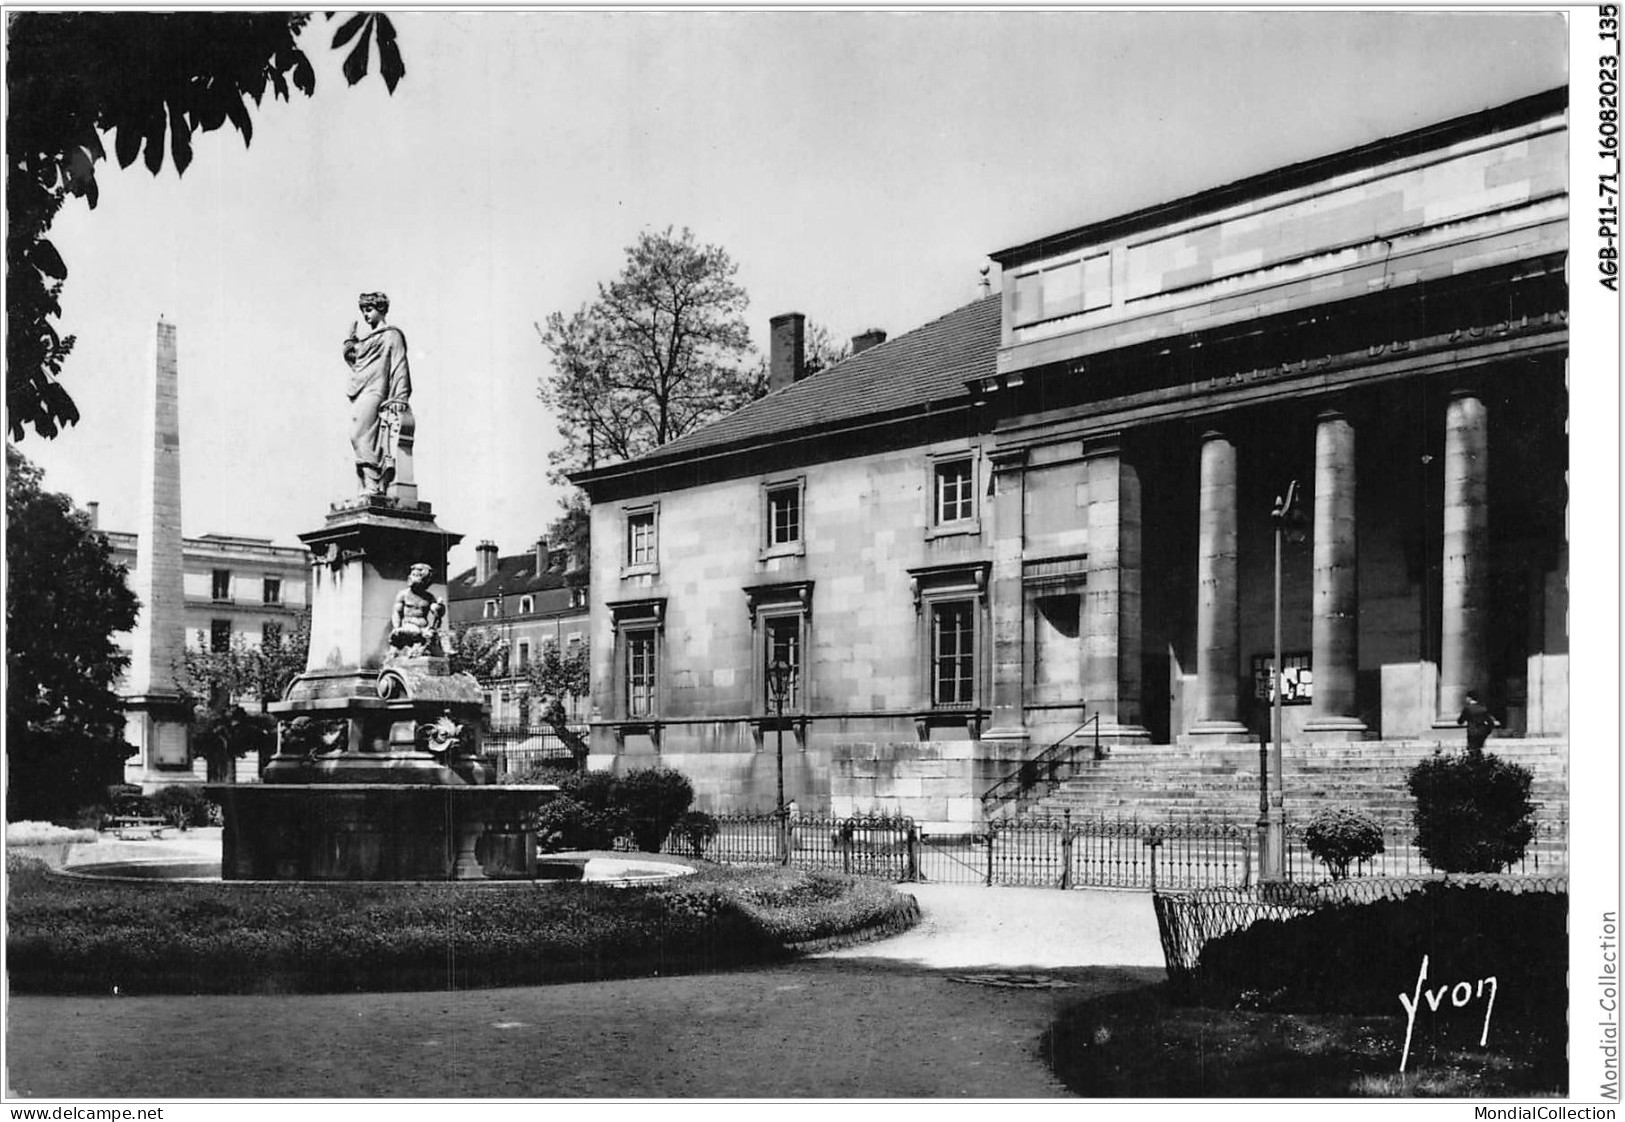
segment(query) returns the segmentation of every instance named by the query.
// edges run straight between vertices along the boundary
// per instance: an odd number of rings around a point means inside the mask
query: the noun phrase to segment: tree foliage
[[[306,668],[310,636],[310,612],[307,608],[294,616],[292,627],[269,633],[256,645],[241,633],[234,635],[231,644],[223,650],[213,650],[207,634],[199,630],[196,645],[187,648],[175,672],[176,686],[196,702],[219,706],[218,701],[248,701],[265,713],[270,702],[280,700],[293,679]]]
[[[539,397],[553,411],[565,444],[550,454],[555,482],[575,471],[635,457],[669,442],[763,394],[766,385],[760,367],[745,363],[751,345],[744,315],[749,299],[734,279],[738,267],[722,247],[698,244],[688,228],[675,235],[670,227],[662,233],[643,232],[629,249],[621,275],[599,286],[597,299],[569,316],[555,312],[536,328],[552,359],[552,372],[539,380]]]
[[[187,648],[175,673],[176,686],[193,701],[191,742],[194,753],[206,760],[210,779],[229,780],[235,776],[234,761],[252,752],[266,754],[275,744],[275,722],[268,714],[269,703],[281,699],[292,680],[306,667],[310,633],[310,613],[307,608],[294,617],[293,628],[268,634],[256,645],[239,632],[224,650],[212,650],[208,635],[199,630],[196,645]],[[253,713],[243,707],[245,701],[257,708]]]
[[[118,780],[121,762],[134,752],[123,738],[123,708],[115,688],[130,659],[112,637],[135,626],[138,602],[108,544],[66,495],[42,490],[42,472],[8,444],[7,451],[6,748],[9,767],[7,809],[9,818],[57,818],[101,797],[104,786]]]
[[[452,625],[450,649],[448,654],[449,668],[454,673],[469,673],[483,686],[506,676],[509,646],[498,629],[474,624]]]
[[[576,488],[561,502],[562,514],[548,526],[546,533],[550,548],[566,549],[573,563],[565,575],[566,583],[573,588],[585,585],[589,581],[591,556],[590,505],[584,493]]]
[[[231,124],[249,144],[254,129],[248,101],[259,107],[267,90],[287,101],[293,88],[308,96],[315,91],[315,72],[298,39],[311,19],[308,12],[18,12],[7,16],[7,421],[12,440],[21,440],[28,426],[47,439],[80,416],[71,396],[58,380],[75,340],[57,329],[66,264],[46,235],[67,196],[80,197],[93,209],[98,199],[97,166],[108,155],[103,141],[110,140],[121,169],[140,158],[153,175],[161,171],[167,150],[178,175],[192,163],[192,136]],[[383,14],[361,13],[346,18],[331,41],[334,49],[349,47],[342,69],[351,86],[367,75],[374,42],[382,78],[391,92],[405,73],[392,23]]]

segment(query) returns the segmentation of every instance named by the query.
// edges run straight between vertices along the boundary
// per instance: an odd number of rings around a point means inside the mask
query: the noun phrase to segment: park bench
[[[152,839],[162,838],[164,832],[172,827],[172,823],[163,818],[132,815],[114,815],[107,820],[106,828],[110,829],[122,840]]]

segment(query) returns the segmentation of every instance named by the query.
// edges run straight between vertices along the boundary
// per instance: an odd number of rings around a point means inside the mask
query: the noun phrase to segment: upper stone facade
[[[1002,332],[997,367],[1003,375],[1181,334],[1196,332],[1564,251],[1567,247],[1567,90],[1557,89],[1483,112],[1272,172],[994,253],[1003,270]]]

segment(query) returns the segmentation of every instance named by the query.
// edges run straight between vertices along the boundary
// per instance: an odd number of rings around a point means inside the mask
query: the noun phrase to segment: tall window
[[[529,640],[519,640],[517,644],[518,664],[518,670],[522,673],[529,668],[531,660],[531,644]]]
[[[626,655],[626,715],[631,718],[653,716],[655,709],[657,672],[656,657],[656,631],[652,628],[625,631]]]
[[[281,578],[267,577],[263,581],[263,588],[262,599],[265,604],[275,605],[281,603]]]
[[[933,708],[968,707],[974,703],[975,668],[975,607],[973,601],[946,601],[932,605],[932,646],[931,683]]]
[[[498,614],[498,607],[496,599],[489,599],[484,601],[483,610],[483,618],[496,618]]]
[[[935,501],[934,520],[937,525],[968,521],[975,517],[975,492],[973,462],[968,457],[936,463],[934,471],[934,493]]]
[[[519,614],[528,614],[534,612],[534,598],[530,595],[525,595],[520,598],[519,605]]]
[[[798,614],[765,618],[764,706],[767,712],[776,712],[777,702],[773,695],[768,670],[777,662],[782,662],[790,667],[785,689],[784,706],[787,711],[799,709],[801,702],[800,688],[801,668],[801,618]]]
[[[633,566],[656,564],[656,549],[655,516],[652,510],[629,515],[627,521],[628,543],[627,564]]]
[[[218,601],[228,601],[231,596],[231,571],[227,569],[216,569],[212,571],[211,593],[212,599]]]
[[[768,546],[791,544],[800,541],[802,536],[801,517],[801,498],[799,485],[769,490],[767,500]]]
[[[230,620],[211,620],[210,639],[210,650],[217,653],[228,651],[231,645],[232,630]]]

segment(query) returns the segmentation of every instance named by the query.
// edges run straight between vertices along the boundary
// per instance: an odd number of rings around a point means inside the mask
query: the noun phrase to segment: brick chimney
[[[476,549],[476,571],[475,578],[476,584],[482,584],[489,580],[496,575],[498,554],[497,547],[493,542],[487,540],[479,543]]]
[[[94,531],[99,530],[99,501],[90,501],[86,503],[86,508],[89,519],[90,529]]]
[[[883,330],[876,328],[872,328],[852,337],[851,342],[851,354],[855,356],[886,341],[887,333]]]
[[[805,374],[804,349],[805,316],[793,312],[773,317],[770,322],[769,392],[780,390],[803,378]]]
[[[549,561],[548,542],[546,536],[542,536],[537,539],[534,549],[534,575],[540,576],[549,570]]]

